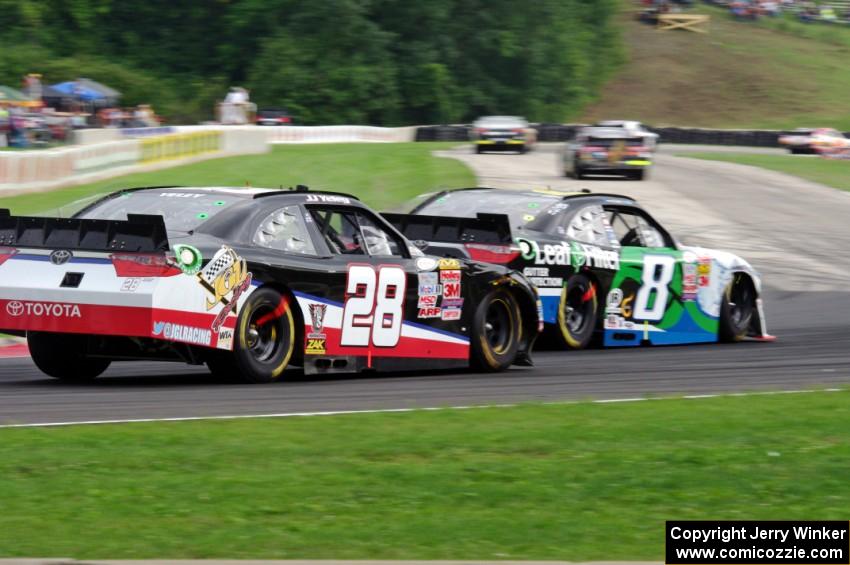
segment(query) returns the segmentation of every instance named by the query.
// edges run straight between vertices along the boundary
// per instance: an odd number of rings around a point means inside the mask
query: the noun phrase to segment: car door
[[[667,232],[644,211],[639,208],[621,205],[604,206],[609,222],[620,245],[620,267],[611,284],[605,301],[604,338],[605,344],[611,346],[639,345],[643,343],[660,344],[673,344],[716,341],[717,320],[701,311],[697,298],[699,285],[706,281],[711,269],[711,260],[680,251]]]

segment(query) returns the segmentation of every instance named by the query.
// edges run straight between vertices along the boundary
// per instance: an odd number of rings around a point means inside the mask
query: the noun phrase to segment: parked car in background
[[[256,121],[257,125],[268,126],[290,125],[294,122],[288,110],[280,108],[269,108],[267,109],[261,109],[257,112]]]
[[[850,141],[838,130],[831,128],[797,128],[787,135],[783,135],[778,138],[779,144],[787,148],[793,154],[816,154],[821,149],[841,148],[850,145]]]
[[[621,128],[627,131],[631,135],[635,137],[641,137],[644,141],[644,145],[654,152],[657,147],[659,135],[649,130],[645,125],[638,121],[622,120],[607,120],[598,122],[594,125],[600,127],[612,127]]]
[[[652,152],[645,144],[645,138],[633,135],[623,128],[603,127],[586,127],[578,131],[575,139],[567,142],[561,154],[561,171],[565,176],[581,179],[588,174],[621,175],[636,180],[644,180],[652,164]]]
[[[525,118],[517,116],[484,116],[474,122],[471,132],[471,139],[475,145],[477,154],[487,151],[497,151],[501,150],[516,151],[523,153],[533,148],[537,140],[537,131],[531,127]]]

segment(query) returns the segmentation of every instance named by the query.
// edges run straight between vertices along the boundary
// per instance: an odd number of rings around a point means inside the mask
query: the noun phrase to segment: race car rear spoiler
[[[472,243],[501,245],[510,244],[512,240],[509,218],[504,214],[498,214],[478,213],[476,218],[467,218],[387,213],[381,215],[411,241],[422,240],[432,242],[457,243]]]
[[[170,250],[165,224],[161,215],[127,214],[128,220],[114,220],[13,216],[8,209],[0,209],[0,247],[20,247],[92,251],[157,252]]]

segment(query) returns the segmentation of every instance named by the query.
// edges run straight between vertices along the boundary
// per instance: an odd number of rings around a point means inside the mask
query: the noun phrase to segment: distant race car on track
[[[524,118],[517,116],[486,116],[474,121],[471,133],[471,138],[476,147],[476,152],[480,153],[488,151],[516,151],[523,153],[533,148],[537,139],[537,132]]]
[[[830,128],[798,128],[788,135],[779,136],[778,140],[779,144],[784,146],[793,154],[814,154],[839,150],[844,150],[850,148],[850,142],[840,131]]]
[[[71,380],[94,378],[114,360],[157,359],[209,365],[213,372],[240,377],[249,382],[266,382],[278,378],[289,364],[303,364],[306,373],[475,367],[484,370],[501,370],[512,364],[531,365],[530,350],[540,327],[538,294],[526,278],[505,267],[458,259],[427,257],[380,217],[351,195],[295,189],[170,188],[133,189],[116,192],[88,206],[70,219],[13,216],[0,209],[0,332],[26,335],[33,360],[46,375]]]
[[[385,214],[409,239],[427,242],[427,252],[450,257],[468,257],[521,270],[538,288],[543,304],[543,317],[548,333],[568,348],[585,348],[596,335],[605,346],[634,346],[644,344],[676,344],[742,340],[747,337],[769,341],[762,310],[760,277],[746,261],[730,253],[680,244],[634,200],[623,196],[584,192],[566,193],[549,190],[517,190],[474,188],[440,192],[420,197],[409,214]],[[467,218],[465,226],[457,226],[457,214]]]
[[[641,137],[644,141],[644,145],[653,151],[657,148],[659,134],[650,131],[641,122],[628,120],[604,120],[594,124],[594,126],[601,127],[610,127],[621,128],[628,132],[632,137]]]
[[[578,131],[575,138],[564,145],[561,155],[561,171],[565,176],[582,179],[588,174],[621,175],[636,180],[644,180],[652,164],[652,154],[643,137],[635,135],[622,128],[606,127],[586,127]]]

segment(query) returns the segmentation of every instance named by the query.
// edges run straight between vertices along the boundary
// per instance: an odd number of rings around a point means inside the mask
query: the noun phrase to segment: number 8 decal
[[[403,307],[406,291],[406,275],[403,269],[397,266],[379,266],[377,272],[371,265],[353,264],[349,266],[346,288],[346,299],[343,315],[340,346],[367,347],[371,344],[378,347],[393,347],[398,344],[403,323]]]
[[[675,258],[667,255],[645,255],[642,276],[642,285],[637,294],[634,309],[634,319],[638,320],[657,321],[661,320],[665,313],[669,290],[668,286],[673,279],[675,267]],[[648,307],[651,296],[654,296],[652,307]]]

